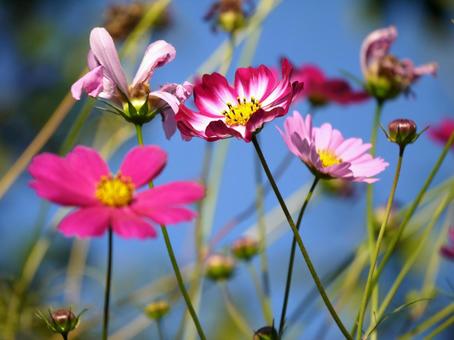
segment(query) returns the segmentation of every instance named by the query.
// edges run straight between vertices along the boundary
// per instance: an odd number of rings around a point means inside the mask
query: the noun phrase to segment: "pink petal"
[[[163,91],[154,91],[149,94],[149,95],[153,101],[153,97],[155,97],[161,100],[157,102],[158,106],[158,107],[155,108],[160,111],[161,111],[168,105],[174,113],[178,112],[180,102],[177,97],[170,93]]]
[[[130,177],[137,189],[141,187],[156,177],[162,170],[165,166],[167,161],[167,155],[162,149],[156,146],[138,146],[130,150],[125,157],[120,168],[120,173],[125,176]]]
[[[417,77],[419,77],[423,75],[436,75],[438,69],[438,65],[435,63],[430,63],[428,64],[421,65],[419,66],[414,68],[413,71],[414,75]]]
[[[126,96],[128,93],[128,86],[126,77],[121,66],[119,58],[112,38],[105,28],[97,27],[90,32],[90,45],[92,52],[99,64],[103,66],[105,70],[105,74]]]
[[[139,84],[148,83],[155,69],[164,65],[171,61],[175,58],[176,52],[174,47],[170,44],[163,40],[158,40],[148,46],[145,52],[144,56],[136,74],[133,80],[132,85],[134,87]]]
[[[96,150],[88,147],[79,145],[74,148],[75,149],[66,156],[71,165],[72,169],[77,169],[78,175],[81,175],[93,182],[97,183],[101,178],[102,176],[106,176],[110,174],[109,169],[105,161],[104,161]]]
[[[125,207],[120,209],[114,209],[112,219],[112,227],[115,233],[122,237],[127,238],[137,238],[142,239],[149,238],[153,238],[157,236],[156,232],[152,226],[152,225],[145,221],[144,219],[129,208]]]
[[[110,208],[99,206],[95,207],[88,207],[77,210],[67,215],[59,224],[58,229],[66,236],[90,237],[95,236],[101,236],[109,228],[111,212]]]
[[[71,87],[71,92],[74,99],[80,100],[83,91],[85,91],[89,96],[96,97],[103,91],[103,66],[98,66],[90,71],[81,78],[74,83]]]
[[[361,67],[363,74],[367,74],[368,66],[372,61],[381,59],[388,54],[391,45],[397,37],[397,31],[394,26],[390,26],[383,29],[379,29],[374,31],[367,36],[363,42],[360,53],[360,59]]]

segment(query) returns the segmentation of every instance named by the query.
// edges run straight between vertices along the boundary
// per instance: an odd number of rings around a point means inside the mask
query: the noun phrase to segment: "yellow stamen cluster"
[[[132,201],[134,189],[134,185],[129,177],[119,174],[115,176],[102,176],[101,180],[98,184],[95,193],[96,197],[102,204],[113,207],[120,207],[128,205]]]
[[[255,98],[251,97],[250,101],[247,101],[244,97],[242,101],[241,98],[237,98],[237,103],[234,107],[231,103],[227,103],[228,109],[223,112],[223,114],[226,118],[225,123],[229,126],[235,126],[242,125],[242,126],[246,125],[252,115],[260,109],[260,104]]]
[[[325,149],[326,150],[317,150],[319,157],[323,167],[328,167],[342,163],[342,159],[339,158],[333,151]]]

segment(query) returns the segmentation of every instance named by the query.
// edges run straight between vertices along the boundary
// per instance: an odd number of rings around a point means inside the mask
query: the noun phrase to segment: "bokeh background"
[[[395,55],[412,58],[417,65],[434,60],[440,65],[437,78],[424,77],[413,88],[414,96],[402,96],[385,106],[382,125],[395,118],[412,118],[420,128],[438,122],[445,117],[454,117],[454,23],[454,2],[447,0],[393,1],[389,0],[295,1],[284,0],[266,17],[251,64],[277,66],[280,58],[286,55],[296,66],[308,62],[318,64],[328,75],[339,76],[344,70],[360,78],[359,51],[363,38],[374,29],[392,24],[398,28],[399,36],[392,50]],[[85,66],[89,31],[105,22],[109,7],[126,2],[98,0],[60,1],[43,0],[18,0],[0,2],[0,175],[5,173],[45,123]],[[33,309],[60,306],[73,302],[73,309],[89,308],[83,319],[92,320],[101,313],[107,240],[103,237],[78,244],[80,253],[72,256],[74,241],[53,233],[55,206],[47,207],[28,186],[29,175],[25,172],[0,201],[0,316],[3,322],[8,318],[10,298],[31,247],[44,237],[49,246],[32,278],[21,305],[20,339],[46,338],[46,330],[40,330],[33,316]],[[176,47],[177,57],[172,63],[158,70],[153,77],[151,86],[193,78],[198,68],[227,37],[221,32],[214,33],[202,19],[212,2],[175,0],[169,4],[157,27],[138,42],[137,55],[132,54],[123,62],[131,78],[147,42],[163,38]],[[158,289],[133,299],[130,295],[143,287],[173,273],[161,237],[155,240],[138,241],[115,238],[111,335],[131,322],[142,322],[144,328],[134,334],[134,339],[152,339],[157,336],[155,324],[140,319],[143,307],[161,295]],[[318,193],[308,209],[303,225],[303,237],[320,273],[327,273],[349,257],[366,236],[364,221],[364,186],[356,186],[354,197],[332,197]],[[255,200],[254,149],[243,141],[231,140],[223,169],[216,174],[222,177],[208,239],[230,219]],[[181,179],[200,179],[206,143],[200,140],[182,141],[178,133],[166,141],[159,121],[145,126],[145,142],[161,145],[169,154],[169,162],[158,183]],[[288,315],[296,310],[294,327],[289,330],[288,339],[302,339],[297,334],[304,328],[305,339],[318,338],[335,339],[340,337],[319,300],[298,310],[297,305],[313,286],[298,253]],[[414,198],[442,149],[424,134],[417,143],[408,148],[396,199],[404,206]],[[341,107],[333,105],[316,111],[315,124],[328,121],[346,136],[358,136],[368,140],[373,117],[374,103],[370,101],[363,104]],[[267,252],[270,263],[272,301],[275,318],[279,317],[291,235],[279,221],[284,218],[278,212],[269,224],[277,224]],[[240,339],[226,313],[219,286],[207,280],[203,286],[200,316],[211,339]],[[244,265],[239,265],[234,278],[227,283],[234,300],[255,330],[264,325],[252,283]],[[79,144],[106,143],[122,125],[122,120],[94,108],[77,138]],[[398,150],[380,134],[377,153],[391,163],[375,186],[377,205],[385,204],[391,184]],[[191,264],[195,258],[193,223],[168,228],[181,266]],[[276,168],[286,154],[286,148],[275,127],[283,123],[282,118],[268,124],[259,135],[272,168]],[[296,160],[292,160],[279,182],[283,194],[288,197],[307,185],[312,178],[306,168]],[[429,304],[429,312],[438,310],[452,300],[453,286],[452,263],[442,260],[436,285],[444,292]],[[84,103],[77,103],[44,148],[45,151],[57,152]],[[253,214],[243,220],[215,246],[222,253],[241,233],[252,233],[257,217]],[[81,286],[74,291],[67,287],[68,260],[87,257]],[[178,300],[163,323],[168,339],[175,339],[181,332],[182,301]],[[419,288],[426,264],[422,260],[397,295],[396,306],[403,303],[410,289]],[[394,338],[408,320],[404,312],[381,325],[384,338]],[[454,160],[451,153],[433,183],[438,184],[453,174]],[[135,140],[131,137],[113,156],[110,162],[114,169]],[[394,279],[401,263],[397,255],[386,274]],[[267,213],[278,205],[271,193],[264,201]],[[99,326],[90,327],[81,338],[96,338]],[[347,307],[341,313],[351,323],[356,307],[353,301],[354,310]],[[304,114],[308,113],[309,104],[300,102],[294,107]],[[235,51],[232,66],[241,61],[241,44]],[[452,329],[441,334],[439,339],[452,338]],[[189,339],[192,326],[189,322],[184,336]],[[214,157],[222,152],[217,145],[213,147]],[[425,257],[439,250],[427,249]]]

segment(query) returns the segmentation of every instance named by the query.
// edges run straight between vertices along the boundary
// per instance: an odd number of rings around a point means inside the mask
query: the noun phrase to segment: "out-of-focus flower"
[[[144,310],[145,314],[151,319],[156,320],[158,320],[165,316],[169,311],[170,310],[170,306],[168,302],[164,300],[158,300],[147,305]]]
[[[253,257],[259,253],[259,244],[257,240],[249,236],[244,236],[234,242],[231,248],[232,253],[236,258],[240,260],[247,261],[251,260]]]
[[[58,309],[53,311],[49,309],[47,314],[38,310],[35,315],[46,324],[47,328],[51,331],[55,333],[61,334],[64,339],[66,339],[68,334],[72,331],[77,328],[80,322],[80,316],[87,310],[84,310],[76,316],[71,309]]]
[[[350,198],[355,196],[355,187],[353,183],[347,180],[339,179],[332,179],[328,180],[321,181],[321,188],[325,194],[337,197],[344,198]]]
[[[399,204],[393,204],[388,220],[386,227],[386,236],[393,232],[397,230],[402,220],[401,216],[399,214]],[[380,228],[383,223],[386,216],[386,206],[380,206],[375,209],[373,216],[373,225],[378,235]]]
[[[443,120],[438,125],[430,128],[428,132],[430,137],[435,140],[444,144],[448,142],[449,138],[454,131],[454,119],[447,118]]]
[[[204,20],[211,22],[212,28],[215,32],[217,28],[219,28],[228,33],[234,33],[245,26],[248,18],[251,14],[255,6],[252,0],[245,1],[243,0],[220,0],[215,2],[214,2],[204,17]]]
[[[149,45],[146,50],[143,59],[131,84],[129,86],[122,67],[112,38],[104,28],[97,27],[92,30],[90,36],[90,50],[88,56],[88,66],[90,71],[72,85],[71,91],[74,98],[78,101],[84,91],[90,96],[103,99],[108,106],[108,110],[121,115],[129,122],[141,125],[153,119],[158,113],[162,115],[165,133],[168,139],[176,131],[176,125],[174,115],[178,110],[179,105],[191,95],[193,85],[188,82],[181,84],[169,84],[162,86],[160,90],[154,91],[150,90],[149,82],[155,70],[173,60],[176,52],[173,46],[163,40],[159,40]]]
[[[332,103],[343,105],[353,104],[363,102],[370,98],[369,94],[365,90],[357,91],[353,90],[348,82],[341,78],[327,78],[323,71],[317,66],[309,64],[305,64],[298,68],[294,68],[291,79],[299,82],[304,83],[304,88],[301,92],[301,98],[307,98],[313,107],[317,107],[326,105]]]
[[[373,158],[367,151],[371,148],[371,144],[365,144],[360,138],[352,138],[344,139],[340,131],[333,129],[329,123],[325,123],[319,128],[313,128],[311,115],[307,115],[305,120],[296,110],[293,115],[285,120],[284,127],[284,131],[279,130],[290,151],[303,161],[309,169],[315,176],[325,179],[338,178],[350,181],[372,183],[379,179],[373,177],[384,170],[389,164],[381,158]]]
[[[136,191],[156,177],[166,165],[167,156],[163,150],[155,146],[143,146],[135,147],[127,153],[117,174],[112,174],[104,161],[94,149],[82,146],[78,146],[65,157],[61,157],[48,153],[44,153],[35,157],[30,165],[29,170],[33,178],[30,185],[40,197],[64,206],[73,206],[78,208],[63,219],[58,226],[59,230],[67,236],[89,237],[102,235],[109,228],[124,238],[142,238],[155,237],[156,233],[150,222],[157,224],[171,224],[191,220],[196,214],[183,205],[200,200],[204,195],[204,188],[196,182],[174,182],[139,192]]]
[[[389,53],[389,49],[397,37],[397,29],[393,26],[374,31],[367,36],[362,45],[360,55],[361,68],[365,79],[365,89],[374,97],[381,101],[394,98],[403,92],[409,93],[411,85],[420,77],[424,75],[435,75],[437,70],[437,64],[431,63],[415,67],[412,61],[408,59],[400,59]]]
[[[402,148],[409,144],[414,143],[419,137],[427,128],[423,129],[422,131],[418,133],[416,124],[413,120],[407,119],[395,119],[388,124],[388,132],[384,131],[389,141],[398,144]]]
[[[206,261],[206,276],[214,281],[223,280],[227,280],[233,275],[235,267],[235,262],[231,257],[219,254],[210,255]]]
[[[448,234],[449,240],[447,245],[443,246],[440,250],[441,254],[446,258],[450,260],[454,260],[454,227],[451,227]]]
[[[201,83],[194,86],[194,98],[195,104],[199,111],[192,111],[184,105],[180,105],[180,110],[176,116],[178,127],[184,139],[188,140],[195,136],[211,141],[232,137],[237,137],[249,142],[265,123],[286,114],[293,99],[302,88],[302,84],[298,82],[291,82],[290,77],[292,69],[288,61],[284,60],[282,70],[282,79],[278,79],[268,67],[262,65],[257,68],[238,68],[235,74],[234,87],[230,86],[226,78],[218,73],[209,74],[202,77]]]

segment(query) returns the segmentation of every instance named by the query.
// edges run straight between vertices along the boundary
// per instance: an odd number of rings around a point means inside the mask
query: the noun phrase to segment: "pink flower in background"
[[[440,122],[441,123],[437,126],[431,127],[428,132],[430,137],[435,140],[444,144],[448,142],[449,138],[454,131],[454,119],[447,118]]]
[[[77,236],[81,237],[100,236],[109,228],[124,238],[141,238],[156,237],[152,224],[171,224],[191,220],[196,214],[188,209],[184,205],[200,200],[204,195],[204,188],[196,182],[174,182],[138,192],[137,190],[156,177],[166,165],[167,156],[163,150],[155,146],[141,146],[133,148],[125,157],[117,174],[112,174],[104,161],[94,149],[82,146],[78,146],[64,158],[48,153],[44,153],[35,157],[29,168],[32,177],[31,186],[40,197],[61,205],[77,207],[77,209],[66,216],[59,224],[59,230],[67,236]]]
[[[188,81],[183,84],[169,84],[162,86],[160,90],[150,91],[149,82],[155,70],[171,61],[175,58],[176,52],[173,46],[163,40],[159,40],[149,45],[146,50],[143,59],[131,84],[128,84],[125,74],[123,70],[112,38],[104,28],[99,27],[92,29],[90,35],[90,50],[88,56],[88,66],[90,71],[72,85],[71,90],[73,97],[78,101],[81,97],[82,93],[86,92],[89,96],[100,98],[109,101],[109,109],[121,115],[133,123],[142,124],[150,120],[158,113],[162,115],[167,139],[176,131],[174,115],[178,110],[179,105],[187,99],[192,93],[192,85]]]
[[[313,128],[311,115],[307,115],[305,119],[295,110],[294,114],[286,119],[284,125],[284,131],[279,130],[290,151],[303,161],[313,174],[321,178],[327,179],[338,178],[350,181],[372,183],[378,180],[372,177],[383,171],[389,164],[380,158],[373,158],[367,151],[371,148],[371,144],[365,144],[360,138],[351,138],[345,139],[340,132],[327,123],[323,124],[320,128]]]
[[[291,79],[299,82],[304,83],[304,88],[301,92],[301,98],[307,98],[313,106],[322,106],[330,103],[334,103],[343,105],[359,103],[368,100],[370,97],[368,93],[364,91],[357,91],[353,90],[348,82],[341,78],[327,78],[321,69],[314,65],[306,64],[298,68],[294,68]]]
[[[194,87],[194,100],[198,111],[193,111],[181,104],[180,109],[176,116],[178,127],[184,139],[188,140],[195,136],[211,141],[232,137],[237,137],[250,142],[255,132],[263,127],[263,124],[287,113],[294,96],[298,94],[302,87],[300,82],[291,82],[290,77],[292,69],[288,61],[284,60],[282,68],[282,79],[278,79],[270,69],[263,65],[256,68],[240,68],[236,70],[234,85],[230,85],[225,77],[217,73],[202,76],[201,82]]]
[[[454,260],[454,228],[450,228],[448,235],[450,240],[449,241],[448,245],[443,246],[440,250],[441,254],[446,258],[452,260]]]
[[[361,48],[360,57],[361,68],[366,81],[366,90],[373,96],[380,100],[391,99],[403,92],[408,93],[412,84],[420,77],[424,75],[435,75],[438,67],[436,63],[432,63],[426,64],[416,67],[410,59],[400,59],[389,53],[390,47],[397,37],[397,29],[393,26],[376,30],[369,34],[364,41]]]

